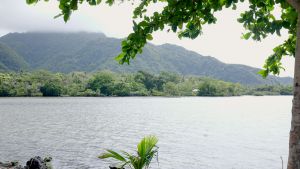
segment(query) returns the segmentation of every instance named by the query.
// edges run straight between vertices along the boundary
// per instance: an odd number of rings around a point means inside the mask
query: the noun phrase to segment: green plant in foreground
[[[145,169],[149,168],[151,161],[154,157],[158,157],[158,148],[156,145],[158,141],[158,138],[154,136],[145,136],[140,142],[137,146],[137,154],[135,155],[130,154],[124,151],[122,151],[122,155],[112,150],[108,150],[104,153],[99,156],[100,159],[112,158],[120,162],[119,166],[117,167],[122,168],[128,165],[130,168],[137,169]]]

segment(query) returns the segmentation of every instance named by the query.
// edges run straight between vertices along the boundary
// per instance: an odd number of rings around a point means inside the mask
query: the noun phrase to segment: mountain
[[[25,68],[29,65],[30,70],[43,69],[58,72],[85,71],[90,72],[100,70],[111,70],[117,72],[135,72],[139,70],[143,70],[155,73],[163,71],[173,72],[185,75],[208,76],[216,79],[250,85],[265,84],[291,84],[293,79],[289,77],[281,78],[282,77],[269,76],[266,80],[261,78],[257,73],[260,69],[248,66],[236,64],[226,64],[210,56],[203,56],[195,52],[187,50],[182,47],[170,44],[158,45],[149,44],[143,49],[143,53],[137,56],[135,60],[131,61],[131,65],[119,65],[113,58],[119,54],[121,50],[121,39],[111,38],[107,37],[103,34],[99,33],[10,33],[0,38],[0,43],[5,45],[11,54],[7,54],[6,58],[11,58],[11,60],[18,60],[19,64],[24,65],[17,67],[13,66],[12,62],[0,62],[0,66],[13,71]]]
[[[8,70],[16,71],[21,69],[24,70],[28,69],[29,67],[28,65],[22,57],[20,56],[13,50],[4,44],[2,43],[0,43],[0,71],[10,71]]]

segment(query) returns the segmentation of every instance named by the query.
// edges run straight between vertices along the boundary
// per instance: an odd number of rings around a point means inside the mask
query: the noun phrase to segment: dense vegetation
[[[292,91],[292,87],[279,85],[273,86],[268,85],[256,86],[244,86],[237,83],[231,83],[204,77],[188,76],[183,76],[172,73],[162,72],[159,74],[152,74],[147,72],[141,71],[134,73],[125,74],[115,73],[108,71],[104,71],[92,73],[78,72],[74,72],[66,74],[60,73],[51,73],[47,71],[34,71],[36,72],[0,73],[0,96],[197,96],[228,96],[251,95],[291,95]]]
[[[282,78],[273,76],[269,76],[266,80],[256,73],[261,69],[259,69],[243,65],[231,64],[226,64],[212,57],[204,56],[175,45],[167,44],[157,46],[152,44],[146,45],[142,54],[128,65],[120,65],[113,59],[121,50],[120,44],[122,39],[109,38],[102,34],[92,33],[11,33],[0,38],[0,42],[6,47],[2,49],[0,43],[0,72],[2,65],[6,67],[1,69],[11,71],[28,70],[33,71],[39,69],[43,69],[55,72],[60,72],[69,73],[75,71],[93,72],[99,70],[109,70],[115,72],[122,72],[133,73],[142,70],[156,74],[163,71],[170,72],[174,72],[183,75],[205,76],[230,82],[248,85],[277,84],[292,84],[292,78]]]

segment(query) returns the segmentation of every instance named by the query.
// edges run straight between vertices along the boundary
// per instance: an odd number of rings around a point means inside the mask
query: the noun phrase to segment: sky
[[[134,6],[130,3],[118,3],[111,7],[105,4],[98,6],[92,7],[85,5],[80,6],[78,11],[72,14],[70,22],[64,23],[62,18],[53,19],[55,15],[59,14],[58,5],[57,1],[46,2],[42,2],[31,6],[27,5],[25,0],[1,0],[0,5],[0,37],[11,32],[31,32],[35,31],[72,32],[84,31],[89,32],[101,32],[110,37],[123,38],[132,31],[132,13]],[[287,33],[283,32],[281,38],[275,35],[271,36],[260,42],[256,42],[252,40],[245,40],[240,38],[244,31],[243,25],[237,22],[238,15],[247,8],[247,4],[239,4],[237,10],[226,9],[216,14],[218,20],[217,24],[204,26],[203,30],[203,34],[196,39],[192,40],[188,39],[178,39],[177,34],[170,32],[168,33],[166,30],[154,33],[154,39],[150,42],[158,45],[166,43],[176,44],[205,56],[211,56],[216,58],[225,63],[242,64],[260,68],[264,65],[265,59],[272,53],[272,49],[283,42],[287,37]],[[281,72],[281,76],[293,76],[294,60],[292,57],[284,57],[283,64],[286,70]],[[150,7],[150,13],[154,11],[158,11],[162,8],[162,4]],[[279,13],[278,11],[275,15]]]

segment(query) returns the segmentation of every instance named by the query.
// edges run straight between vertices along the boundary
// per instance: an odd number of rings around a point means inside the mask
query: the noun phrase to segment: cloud
[[[9,32],[14,31],[22,32],[27,31],[86,31],[99,32],[104,31],[114,36],[126,36],[125,32],[132,30],[130,25],[131,21],[132,6],[128,4],[123,4],[117,5],[111,8],[108,8],[107,5],[103,5],[95,7],[92,7],[85,5],[80,6],[80,10],[72,14],[72,18],[67,24],[60,18],[54,19],[54,15],[55,16],[61,12],[58,9],[58,1],[42,2],[38,3],[34,5],[27,5],[25,1],[15,0],[1,0],[0,9],[0,16],[1,24],[0,29],[2,32],[9,31]],[[119,31],[121,27],[123,30]],[[120,7],[123,10],[119,10]]]

